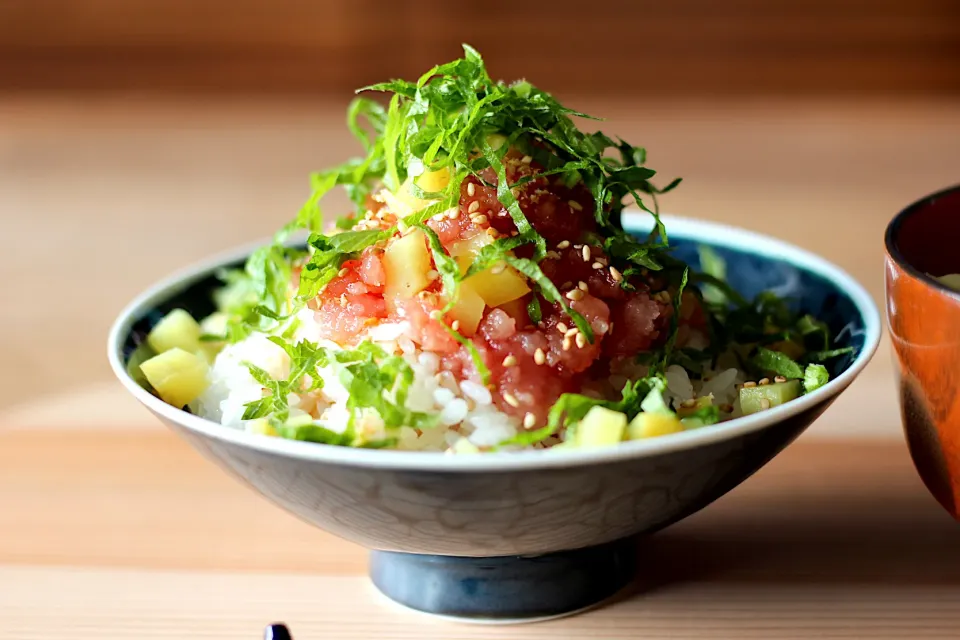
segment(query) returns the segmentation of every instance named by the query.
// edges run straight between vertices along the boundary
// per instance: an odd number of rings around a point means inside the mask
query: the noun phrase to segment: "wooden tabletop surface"
[[[157,277],[215,251],[265,236],[292,215],[306,194],[306,173],[338,161],[354,148],[343,131],[342,104],[275,102],[161,102],[139,98],[51,98],[0,98],[0,276],[6,303],[0,318],[0,632],[0,639],[129,638],[255,638],[270,620],[287,620],[299,640],[314,638],[579,638],[956,638],[960,633],[960,531],[918,481],[902,443],[887,342],[859,380],[802,439],[726,499],[643,543],[644,569],[634,595],[611,606],[572,619],[522,627],[498,628],[451,625],[399,610],[382,600],[365,579],[365,551],[294,520],[227,478],[159,426],[111,380],[103,352],[107,327],[122,305]],[[882,232],[886,223],[903,205],[960,179],[960,103],[689,103],[597,104],[573,100],[574,106],[610,116],[602,128],[648,147],[651,165],[668,178],[682,174],[687,182],[662,205],[671,212],[748,227],[815,250],[854,274],[882,305]]]
[[[300,640],[327,638],[643,638],[769,639],[774,638],[956,638],[960,625],[960,547],[958,525],[925,493],[901,443],[801,440],[736,490],[702,512],[641,543],[641,573],[633,593],[613,605],[572,618],[541,624],[504,628],[446,623],[401,609],[381,597],[366,579],[366,551],[294,519],[226,476],[166,430],[144,426],[133,432],[63,429],[8,430],[0,435],[0,638],[11,639],[258,638],[262,626],[275,619],[287,622]]]

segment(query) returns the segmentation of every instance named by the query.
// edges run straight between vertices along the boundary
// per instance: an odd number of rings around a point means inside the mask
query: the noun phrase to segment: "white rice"
[[[419,432],[408,427],[400,429],[397,448],[411,450],[468,452],[493,447],[514,436],[522,427],[520,419],[501,412],[493,403],[493,396],[482,384],[468,379],[458,382],[449,372],[439,371],[440,359],[436,354],[422,351],[404,334],[409,328],[406,322],[375,326],[363,336],[390,352],[401,355],[413,370],[414,376],[405,405],[408,410],[438,414],[439,426]],[[278,379],[288,376],[289,358],[284,351],[261,335],[255,334],[237,343],[226,346],[217,357],[210,371],[210,386],[191,408],[198,414],[229,427],[251,430],[256,428],[256,421],[242,421],[245,405],[262,397],[262,386],[252,377],[245,363],[256,364]],[[316,424],[338,433],[346,430],[350,415],[346,405],[349,394],[340,381],[337,370],[331,366],[317,371],[324,383],[322,389],[300,397],[294,394],[290,396],[291,415],[312,415]],[[385,426],[374,411],[369,411],[356,424],[366,440],[376,440],[388,437]],[[338,348],[334,344],[320,339],[312,312],[300,314],[296,340],[305,339],[329,348]]]
[[[469,453],[498,446],[523,430],[521,420],[498,409],[489,390],[477,381],[468,379],[457,381],[450,372],[440,370],[440,359],[436,354],[422,351],[407,335],[409,324],[405,322],[377,324],[363,335],[389,353],[401,355],[415,374],[405,404],[408,410],[438,415],[439,426],[419,431],[406,426],[388,433],[383,420],[372,410],[363,410],[354,425],[365,440],[373,441],[391,437],[398,437],[396,448],[404,450],[443,451],[450,453]],[[245,363],[255,364],[277,379],[287,378],[290,361],[286,353],[263,335],[254,334],[239,342],[225,346],[210,369],[210,386],[191,407],[195,413],[228,427],[255,431],[258,421],[243,421],[244,405],[262,398],[263,388],[251,375]],[[317,370],[324,383],[321,389],[301,396],[290,394],[291,417],[311,417],[314,423],[337,433],[344,432],[351,417],[346,405],[350,393],[342,384],[334,365]],[[666,370],[667,387],[664,398],[675,407],[692,398],[712,395],[716,405],[733,404],[734,416],[739,415],[736,386],[744,381],[742,374],[733,366],[707,373],[704,380],[691,380],[684,368],[673,365]],[[647,375],[647,367],[631,363],[621,363],[608,380],[592,382],[580,392],[593,397],[617,397],[626,381]],[[306,309],[298,315],[299,326],[292,341],[307,340],[332,349],[340,348],[321,337],[312,312]]]

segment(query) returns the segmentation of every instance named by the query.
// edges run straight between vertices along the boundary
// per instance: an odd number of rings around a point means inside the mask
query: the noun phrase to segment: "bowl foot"
[[[538,621],[572,614],[598,605],[609,599],[630,583],[636,571],[636,538],[626,538],[599,546],[538,556],[471,557],[440,556],[378,551],[371,553],[370,576],[375,586],[391,600],[417,611],[465,621],[495,623],[514,623]]]

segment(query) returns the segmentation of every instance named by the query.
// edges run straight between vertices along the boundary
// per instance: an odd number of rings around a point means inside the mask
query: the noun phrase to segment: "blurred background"
[[[960,90],[959,4],[952,0],[818,0],[770,2],[765,0],[678,0],[671,2],[617,0],[597,4],[560,0],[548,3],[355,0],[349,3],[326,0],[6,0],[0,4],[3,88],[11,90],[146,91],[161,93],[343,95],[354,88],[389,77],[408,77],[456,54],[459,42],[469,42],[484,53],[492,69],[508,78],[524,76],[562,95],[589,94],[602,98],[725,95],[729,96],[891,94],[936,95]]]
[[[850,271],[882,301],[882,231],[888,219],[912,200],[960,180],[960,3],[955,0],[726,0],[706,0],[519,3],[511,2],[458,3],[435,0],[0,0],[0,276],[8,302],[0,319],[0,358],[7,364],[0,387],[0,426],[72,422],[98,426],[154,423],[113,383],[103,355],[107,326],[130,297],[170,271],[219,250],[266,236],[293,214],[307,194],[307,172],[340,161],[357,150],[344,127],[344,110],[354,88],[393,77],[415,77],[434,64],[458,57],[462,41],[480,49],[494,78],[526,78],[578,109],[608,118],[601,128],[648,148],[651,167],[686,182],[662,204],[669,212],[726,222],[774,235],[818,252]],[[899,427],[886,344],[866,375],[813,430],[823,435],[897,434]]]

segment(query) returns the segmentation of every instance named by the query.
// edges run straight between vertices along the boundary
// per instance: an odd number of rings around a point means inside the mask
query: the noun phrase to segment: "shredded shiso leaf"
[[[464,58],[432,68],[415,82],[396,80],[359,89],[358,93],[376,92],[390,96],[388,109],[366,96],[356,98],[348,110],[347,123],[367,154],[311,176],[312,193],[295,218],[276,235],[274,244],[255,253],[245,270],[257,299],[232,310],[230,336],[234,340],[266,327],[316,296],[337,273],[341,264],[366,248],[393,235],[396,229],[348,231],[324,235],[321,201],[335,186],[342,186],[359,209],[380,183],[396,192],[408,177],[445,169],[452,175],[444,192],[425,192],[412,182],[413,196],[438,202],[402,220],[406,226],[416,226],[457,204],[462,179],[491,167],[498,175],[497,196],[519,229],[519,236],[500,238],[483,249],[467,276],[508,258],[512,266],[532,280],[545,300],[561,303],[578,328],[592,341],[592,332],[585,320],[572,310],[536,265],[546,254],[546,241],[530,225],[511,190],[525,182],[508,183],[501,159],[510,147],[521,149],[546,168],[542,175],[561,175],[571,184],[582,181],[594,198],[597,223],[608,253],[625,265],[660,271],[668,244],[667,232],[659,219],[656,196],[677,187],[679,178],[660,189],[649,181],[657,172],[645,166],[646,151],[600,132],[585,134],[574,125],[571,117],[598,119],[562,106],[553,97],[524,81],[508,84],[491,80],[479,52],[464,44]],[[643,242],[624,232],[619,222],[623,208],[632,203],[654,216],[654,230]],[[297,231],[309,231],[308,251],[297,251],[283,245]],[[304,262],[296,297],[289,297],[290,264]],[[523,245],[534,245],[533,260],[514,258],[511,251]],[[503,136],[504,142],[494,149],[490,136]],[[337,223],[342,228],[351,223],[349,218]],[[543,150],[542,143],[550,144],[552,152]]]
[[[509,149],[519,149],[545,168],[541,175],[559,175],[568,186],[582,183],[594,200],[597,231],[605,252],[623,275],[621,286],[630,288],[629,277],[645,270],[659,273],[672,285],[674,312],[665,346],[640,358],[649,367],[647,376],[626,383],[617,402],[572,393],[563,394],[550,410],[546,426],[521,433],[505,445],[531,445],[574,425],[595,405],[618,411],[633,419],[638,413],[664,410],[665,370],[678,364],[696,376],[736,345],[744,370],[802,380],[807,393],[825,384],[829,376],[822,362],[853,351],[833,348],[828,327],[816,318],[793,311],[788,301],[766,292],[749,301],[727,284],[724,259],[708,246],[701,250],[699,271],[671,256],[668,235],[660,219],[657,197],[677,187],[679,178],[659,188],[651,181],[657,172],[646,166],[646,150],[601,132],[583,133],[573,119],[599,120],[560,104],[555,98],[525,81],[507,83],[492,80],[478,51],[464,44],[464,57],[432,68],[415,81],[394,80],[361,88],[347,111],[347,124],[365,153],[336,167],[310,175],[311,194],[294,219],[276,234],[273,243],[254,252],[243,269],[222,274],[225,285],[215,300],[227,319],[226,335],[211,337],[235,343],[255,332],[264,332],[291,357],[290,377],[277,381],[251,364],[250,372],[266,391],[263,398],[248,405],[243,419],[267,419],[279,436],[349,446],[391,446],[391,441],[363,442],[353,425],[364,410],[375,410],[388,428],[432,426],[434,418],[403,408],[414,375],[404,360],[366,342],[352,349],[329,350],[307,341],[291,342],[289,320],[336,276],[345,261],[357,258],[365,248],[392,237],[397,231],[416,226],[424,232],[450,309],[462,281],[496,263],[506,263],[529,280],[534,293],[526,309],[535,324],[541,317],[541,301],[558,304],[590,343],[595,339],[589,323],[571,307],[538,264],[546,256],[546,242],[526,218],[513,191],[531,178],[509,184],[503,159]],[[516,224],[517,235],[501,237],[482,248],[464,275],[425,221],[457,205],[462,181],[489,169],[497,176],[497,198]],[[317,368],[333,367],[350,394],[351,423],[343,435],[291,417],[287,396],[321,386]],[[354,228],[374,190],[383,187],[393,192],[409,187],[411,196],[433,203],[406,217],[389,230]],[[708,317],[710,345],[705,349],[676,348],[680,302],[685,291],[698,296]],[[361,214],[339,218],[334,226],[324,231],[323,199],[334,187],[342,187]],[[652,232],[639,239],[622,230],[621,215],[626,206],[635,206],[653,216]],[[451,176],[442,192],[425,192],[416,182],[419,175],[444,170]],[[471,340],[448,328],[455,339],[468,348],[485,384],[491,376]],[[684,424],[709,425],[719,420],[717,407],[700,408]],[[289,245],[294,234],[307,233],[305,249]],[[516,257],[514,249],[531,246],[530,258]],[[295,268],[300,268],[297,289],[292,283]],[[373,98],[386,97],[386,106]]]

